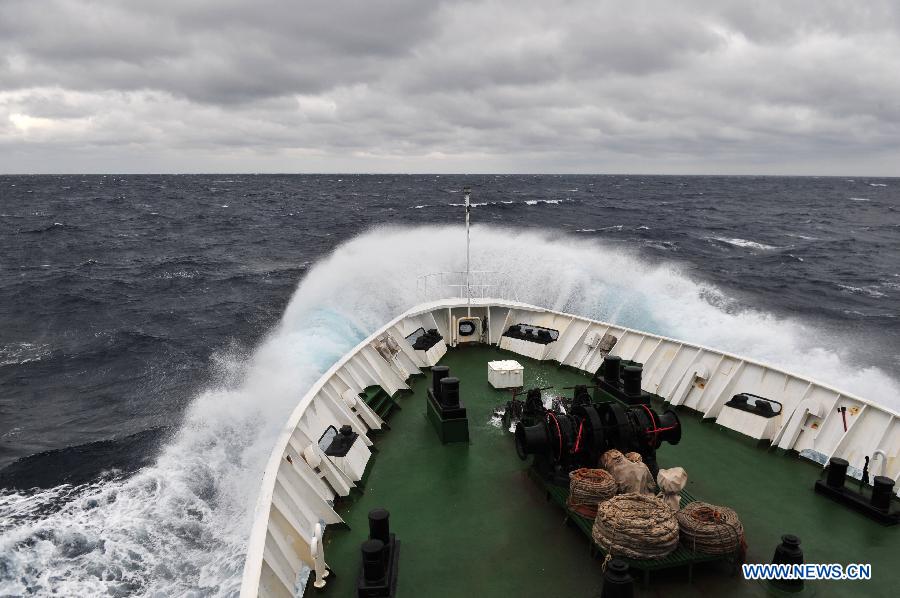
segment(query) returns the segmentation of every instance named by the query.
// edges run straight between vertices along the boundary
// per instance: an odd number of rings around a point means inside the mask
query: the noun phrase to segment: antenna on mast
[[[467,316],[471,316],[471,301],[470,278],[470,198],[471,190],[467,185],[463,190],[465,201],[465,218],[466,240],[466,273],[465,280],[467,299]]]

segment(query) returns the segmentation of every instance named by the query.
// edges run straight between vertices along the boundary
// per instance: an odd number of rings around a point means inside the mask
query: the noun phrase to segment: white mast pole
[[[464,187],[465,205],[465,217],[466,239],[466,279],[465,277],[467,300],[467,316],[471,317],[471,301],[470,278],[470,192],[471,194],[470,187]]]

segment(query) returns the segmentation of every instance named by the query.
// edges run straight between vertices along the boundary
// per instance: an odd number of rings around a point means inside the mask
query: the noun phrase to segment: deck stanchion
[[[321,523],[316,523],[312,540],[310,546],[310,550],[314,563],[315,580],[313,586],[318,590],[324,589],[326,582],[326,578],[330,575],[324,559],[323,538],[323,529]]]

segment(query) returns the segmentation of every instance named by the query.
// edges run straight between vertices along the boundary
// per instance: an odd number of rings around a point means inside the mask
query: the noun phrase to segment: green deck
[[[389,414],[391,430],[379,436],[363,490],[336,507],[351,528],[329,527],[325,542],[325,558],[335,574],[323,594],[353,597],[359,561],[359,544],[367,538],[367,510],[382,506],[390,510],[392,530],[402,543],[397,597],[519,596],[598,596],[602,581],[601,566],[577,522],[566,524],[564,512],[549,500],[543,487],[528,476],[528,464],[517,459],[511,434],[488,423],[494,408],[508,401],[510,392],[491,389],[487,381],[487,361],[511,357],[495,348],[471,347],[450,351],[442,361],[461,380],[460,395],[468,411],[470,444],[442,444],[425,416],[425,394],[431,376],[411,379],[412,393],[394,397],[400,407]],[[807,582],[807,593],[818,596],[893,596],[900,576],[894,567],[900,545],[900,527],[886,528],[815,493],[812,487],[822,468],[799,458],[758,447],[756,443],[684,412],[680,414],[685,434],[678,446],[663,445],[657,456],[661,467],[684,466],[690,478],[686,491],[701,500],[733,507],[743,519],[748,547],[747,562],[769,562],[782,533],[793,533],[801,537],[807,563],[872,563],[873,580],[849,582]],[[763,583],[744,581],[728,563],[719,561],[695,564],[690,584],[686,567],[654,571],[648,586],[636,586],[637,596],[769,596]],[[525,386],[569,386],[586,380],[580,373],[514,355],[525,367]],[[380,401],[375,388],[366,393]]]

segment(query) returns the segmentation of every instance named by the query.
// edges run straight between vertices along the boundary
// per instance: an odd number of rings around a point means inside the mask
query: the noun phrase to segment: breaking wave
[[[179,428],[163,446],[152,464],[127,477],[101,477],[85,484],[30,491],[6,491],[0,499],[0,594],[234,596],[239,590],[246,538],[264,465],[284,421],[300,397],[331,364],[374,329],[416,303],[416,274],[463,269],[464,243],[460,227],[377,228],[339,246],[334,253],[311,268],[295,292],[279,324],[251,355],[222,353],[212,362],[216,382],[194,397]],[[519,282],[518,293],[522,301],[671,336],[746,355],[844,387],[871,398],[900,396],[900,385],[881,370],[851,362],[852,346],[811,330],[801,322],[780,319],[761,311],[736,311],[726,292],[693,279],[675,265],[649,265],[631,254],[585,238],[558,240],[558,234],[475,226],[472,237],[473,269],[507,271]]]
[[[0,346],[0,367],[5,366],[26,364],[32,362],[40,361],[52,353],[52,349],[48,344],[25,343],[17,343]]]
[[[739,238],[714,237],[710,237],[709,240],[737,247],[763,251],[770,251],[779,249],[778,247]]]

